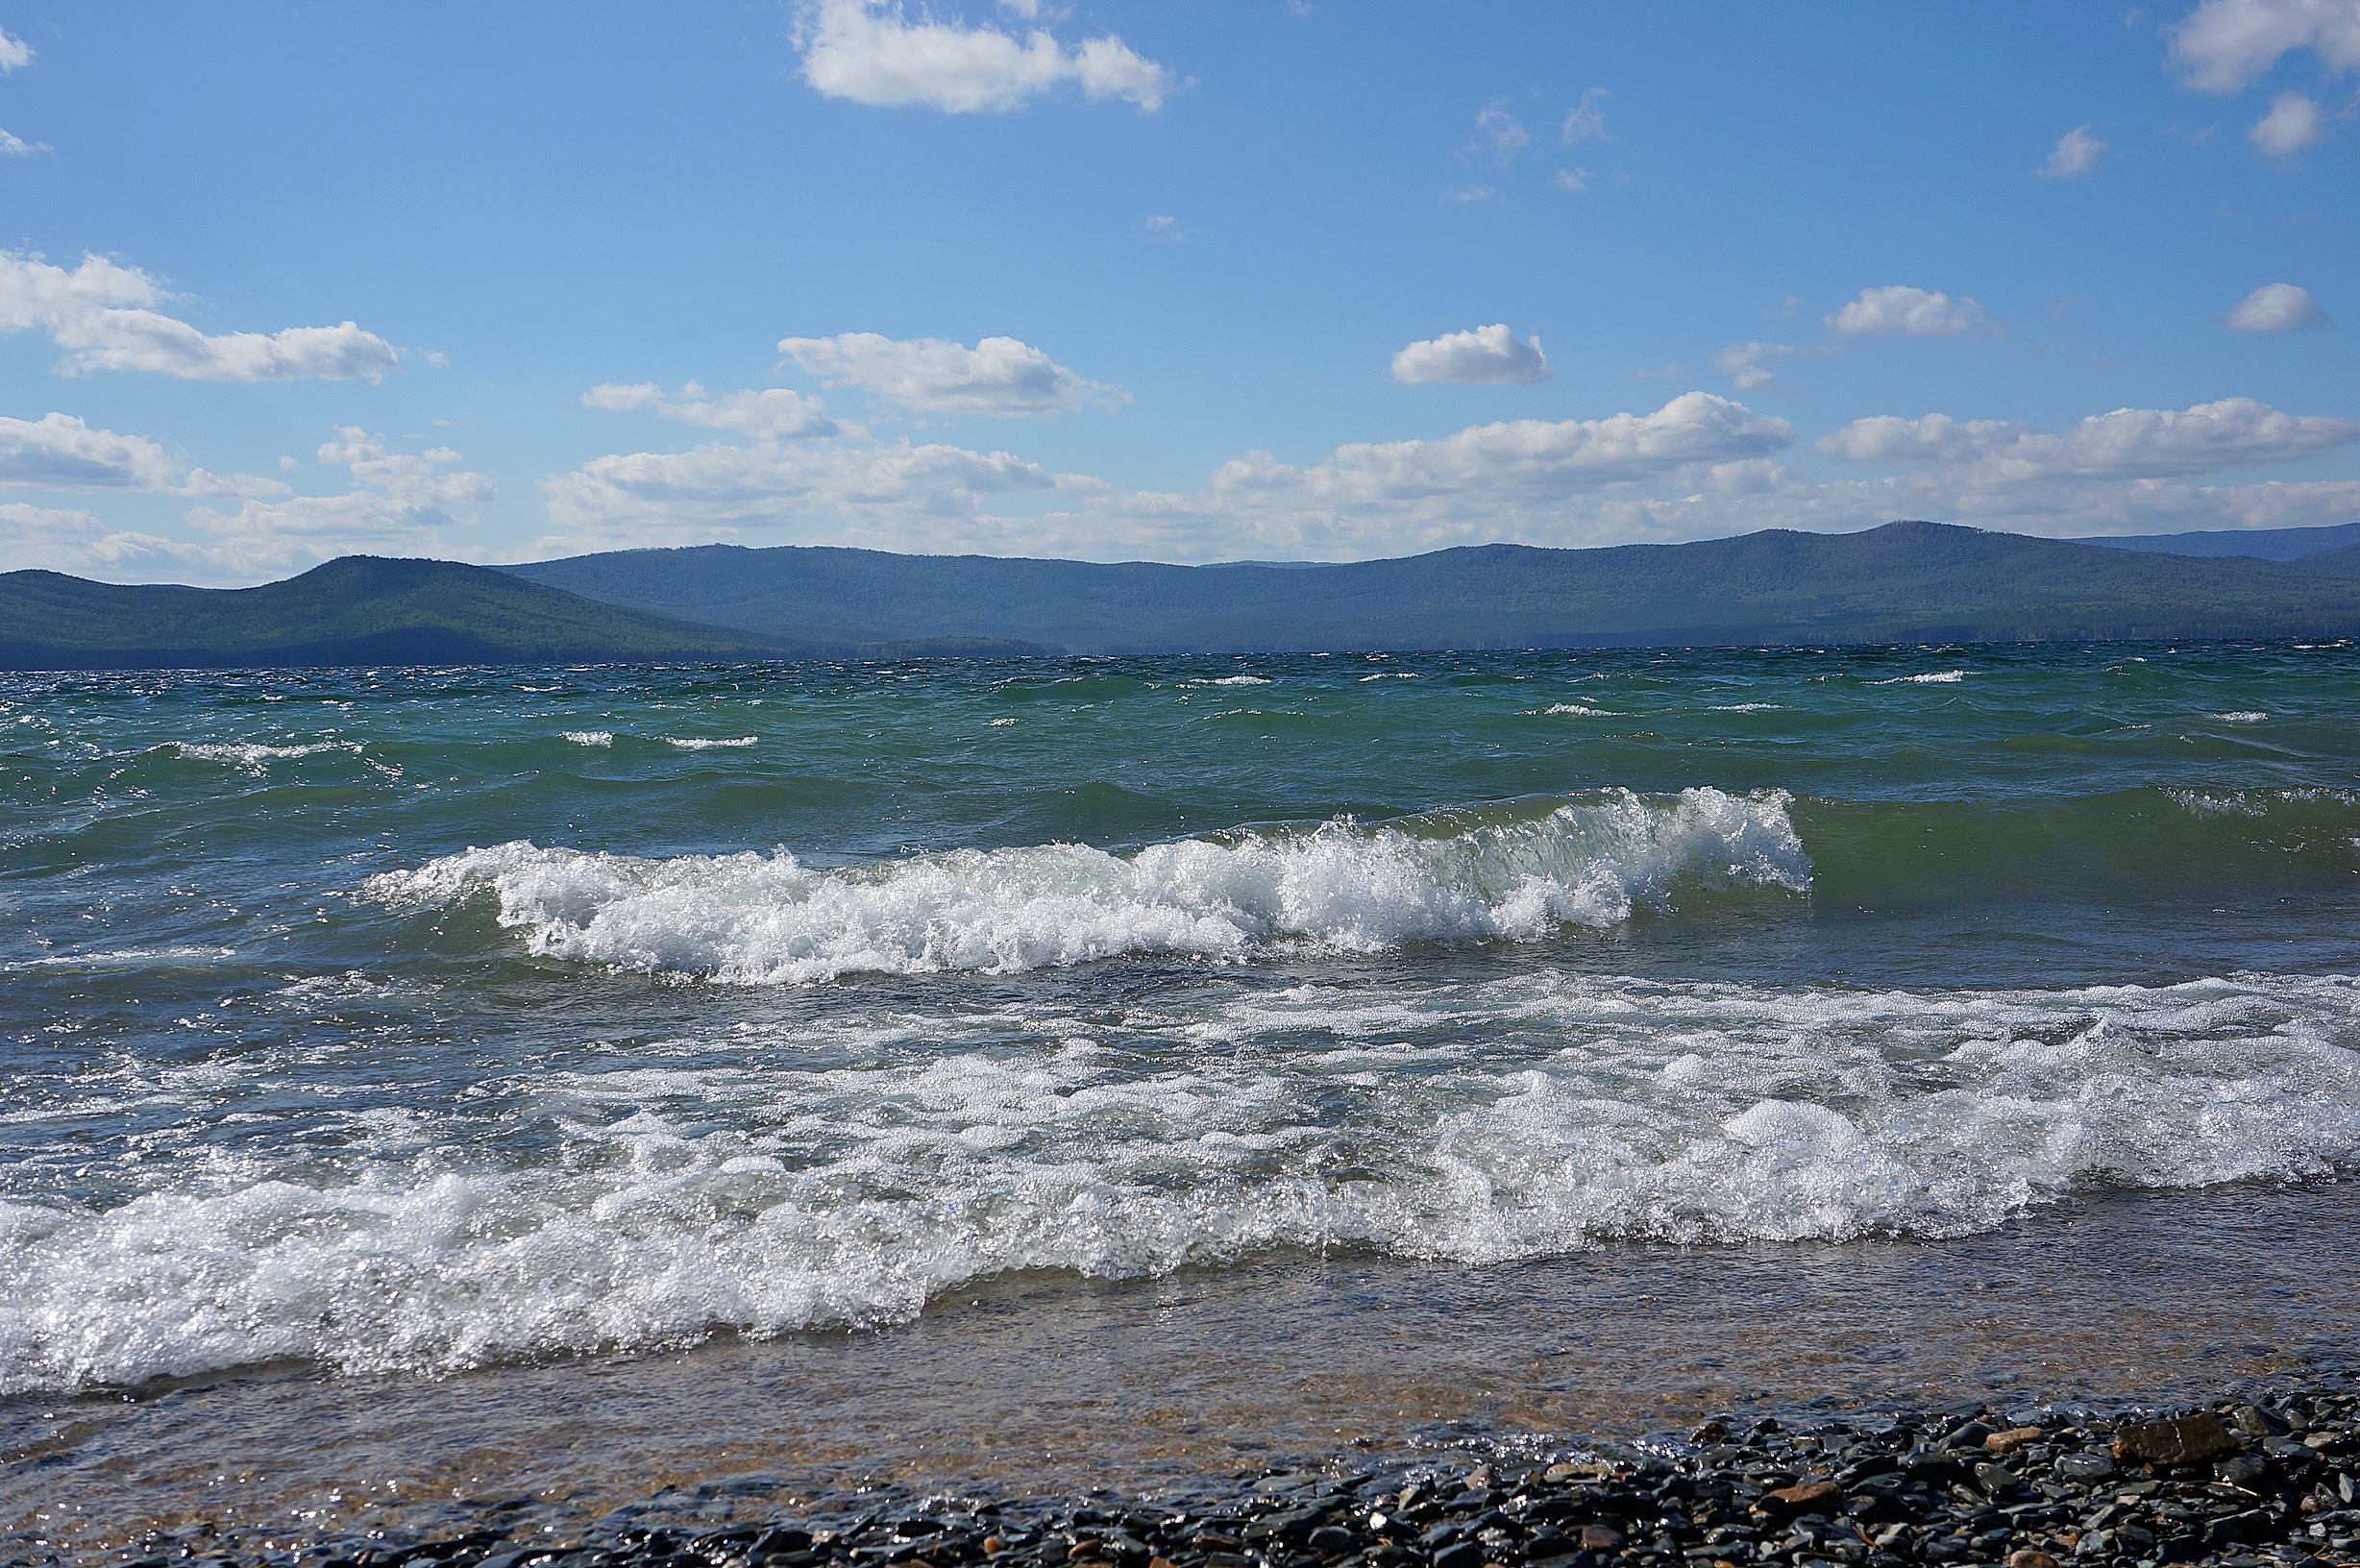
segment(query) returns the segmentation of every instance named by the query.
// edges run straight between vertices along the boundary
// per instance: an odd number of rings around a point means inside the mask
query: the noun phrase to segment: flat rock
[[[2206,1460],[2239,1446],[2236,1439],[2214,1414],[2200,1411],[2192,1415],[2147,1423],[2126,1423],[2117,1429],[2112,1451],[2115,1460],[2171,1466]]]
[[[1833,1503],[1842,1496],[1842,1488],[1833,1481],[1814,1480],[1772,1490],[1765,1495],[1764,1501],[1789,1512],[1800,1512]]]
[[[2004,1455],[2013,1453],[2028,1444],[2039,1440],[2046,1435],[2043,1428],[2027,1426],[1991,1433],[1984,1438],[1983,1445],[1986,1450],[1996,1455]]]

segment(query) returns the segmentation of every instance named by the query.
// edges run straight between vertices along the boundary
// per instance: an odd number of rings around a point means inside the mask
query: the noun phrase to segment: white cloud
[[[2329,325],[2328,318],[2321,311],[2307,290],[2293,284],[2275,282],[2256,289],[2230,311],[2226,319],[2232,330],[2249,332],[2276,332],[2307,327]]]
[[[88,427],[82,418],[53,411],[37,422],[0,417],[0,484],[61,490],[114,489],[169,490],[178,484],[177,469],[161,447],[144,438]]]
[[[0,129],[0,156],[25,158],[47,152],[51,150],[45,143],[29,143],[4,129]]]
[[[1757,340],[1727,346],[1712,356],[1712,363],[1740,390],[1753,390],[1780,385],[1770,364],[1796,352],[1792,346]]]
[[[1081,492],[1106,488],[1080,477],[1062,477],[1004,453],[978,453],[951,445],[825,443],[798,447],[705,445],[681,453],[611,453],[544,481],[553,539],[574,548],[654,538],[735,536],[746,527],[773,527],[816,515],[839,527],[848,524],[872,539],[923,543],[940,525],[973,518],[985,495],[1053,492],[1068,482]]]
[[[1215,489],[1270,492],[1281,487],[1338,503],[1379,504],[1457,497],[1477,502],[1499,499],[1542,500],[1608,487],[1700,465],[1765,455],[1792,442],[1792,427],[1712,394],[1691,391],[1644,415],[1622,413],[1596,420],[1513,421],[1472,427],[1440,439],[1342,445],[1321,463],[1301,470],[1259,454],[1226,464],[1214,477]]]
[[[2231,93],[2249,86],[2288,52],[2309,47],[2329,69],[2341,72],[2360,68],[2360,0],[2204,0],[2172,35],[2171,55],[2183,71],[2186,86],[2207,92]]]
[[[1390,377],[1401,383],[1533,383],[1548,380],[1555,374],[1545,359],[1537,337],[1519,341],[1505,324],[1495,324],[1409,344],[1390,358]]]
[[[338,427],[333,439],[317,448],[316,458],[323,465],[347,467],[358,482],[384,491],[391,499],[406,506],[434,507],[470,503],[489,499],[496,492],[492,482],[483,475],[461,470],[446,473],[441,470],[463,461],[459,453],[448,448],[433,448],[418,454],[387,451],[382,438],[356,427]]]
[[[1824,321],[1829,330],[1846,335],[1949,336],[1970,332],[1984,317],[1980,306],[1971,299],[1954,300],[1943,293],[1899,284],[1867,288]]]
[[[29,64],[34,53],[28,45],[4,31],[0,31],[0,74],[6,74]]]
[[[2289,414],[2249,399],[2232,398],[2181,410],[2120,409],[2084,419],[2058,434],[2005,421],[1958,421],[1938,413],[1912,420],[1885,415],[1856,421],[1817,443],[1822,453],[1851,461],[1904,465],[1939,464],[1969,471],[1977,485],[2037,483],[2063,478],[2149,478],[2207,473],[2223,468],[2287,462],[2329,453],[2360,440],[2360,420]]]
[[[1507,110],[1507,99],[1497,99],[1485,106],[1475,117],[1474,123],[1479,133],[1478,139],[1463,150],[1469,154],[1491,157],[1503,164],[1511,162],[1533,141],[1531,135],[1518,119]]]
[[[996,28],[906,18],[898,0],[815,0],[804,9],[798,29],[805,82],[822,94],[876,107],[925,107],[947,112],[1002,112],[1070,81],[1093,100],[1122,97],[1152,112],[1178,85],[1168,69],[1141,56],[1111,34],[1066,48],[1046,30],[1033,27],[1020,38]]]
[[[2047,161],[2037,173],[2045,178],[2064,180],[2077,178],[2091,170],[2108,147],[2107,143],[2094,135],[2090,125],[2082,125],[2070,130],[2059,137]]]
[[[1474,427],[1438,439],[1342,446],[1311,466],[1288,465],[1262,452],[1221,466],[1202,492],[1176,494],[1128,492],[1089,476],[1055,474],[1010,454],[939,446],[820,443],[797,448],[705,446],[686,453],[615,453],[544,481],[553,528],[544,551],[694,539],[794,527],[813,536],[906,549],[972,549],[1213,559],[1246,549],[1351,554],[1384,553],[1469,539],[1518,537],[1563,540],[1567,528],[1586,527],[1584,506],[1655,481],[1729,496],[1759,483],[1760,458],[1792,441],[1791,427],[1708,393],[1689,393],[1650,413],[1558,422],[1519,421]],[[1023,516],[987,511],[996,497],[1020,505]]]
[[[676,395],[667,395],[654,383],[602,383],[582,394],[583,405],[613,410],[650,409],[666,417],[707,427],[731,430],[764,441],[838,434],[842,427],[825,415],[822,401],[781,388],[736,391],[712,400],[699,383],[690,381]]]
[[[1487,184],[1473,184],[1445,191],[1443,199],[1463,204],[1478,203],[1499,195],[1497,188]]]
[[[1586,191],[1595,176],[1593,172],[1585,167],[1576,167],[1554,171],[1550,183],[1558,188],[1574,192]]]
[[[776,348],[825,385],[850,385],[909,411],[951,416],[1012,417],[1049,414],[1095,402],[1128,401],[1124,393],[1085,380],[1039,350],[1008,336],[986,337],[971,349],[945,339],[894,340],[875,333],[853,332],[826,338],[788,337]]]
[[[1603,87],[1594,86],[1586,90],[1578,104],[1566,113],[1560,127],[1560,142],[1565,146],[1587,140],[1611,140],[1616,139],[1606,129],[1601,102],[1610,94]]]
[[[367,487],[331,496],[290,496],[278,500],[246,499],[234,513],[202,506],[188,513],[188,522],[215,536],[218,542],[202,552],[216,569],[247,578],[359,551],[452,554],[443,530],[455,522],[445,508],[489,500],[496,488],[486,477],[455,468],[461,455],[444,447],[414,453],[389,451],[381,437],[356,427],[341,427],[315,453],[320,464],[349,469],[356,482]]]
[[[273,335],[243,331],[212,336],[150,307],[169,298],[148,274],[91,255],[70,271],[32,256],[0,252],[0,333],[39,329],[67,353],[58,368],[68,375],[102,370],[145,371],[189,380],[247,381],[307,379],[378,380],[400,365],[393,346],[349,321],[333,327],[286,329]]]
[[[2248,132],[2249,140],[2264,154],[2275,158],[2288,158],[2323,140],[2325,135],[2321,105],[2302,93],[2289,90],[2276,95],[2267,112]]]
[[[201,548],[149,533],[112,529],[95,514],[80,508],[54,508],[20,502],[0,503],[0,570],[44,569],[80,575],[121,570],[133,564],[169,558],[182,562],[203,559]]]
[[[1194,236],[1181,226],[1175,216],[1168,214],[1152,214],[1143,221],[1139,232],[1146,239],[1169,243],[1184,243]]]

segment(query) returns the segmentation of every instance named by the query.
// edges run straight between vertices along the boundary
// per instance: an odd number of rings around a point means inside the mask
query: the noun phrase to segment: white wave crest
[[[1611,1240],[1711,1242],[1967,1235],[2075,1191],[2323,1176],[2360,1162],[2360,991],[2348,977],[2247,976],[2167,987],[2040,992],[1858,992],[1580,977],[1559,974],[1363,992],[1310,986],[1109,1019],[1094,1006],[881,1018],[819,1057],[807,1025],[652,1046],[622,1065],[553,1071],[538,1063],[470,1090],[465,1109],[404,1108],[397,1136],[341,1146],[333,1180],[304,1151],[245,1176],[198,1161],[143,1161],[154,1188],[107,1209],[0,1201],[0,1394],[135,1382],[291,1358],[353,1371],[444,1370],[567,1351],[688,1343],[724,1328],[757,1334],[908,1319],[939,1293],[1009,1270],[1058,1269],[1116,1279],[1228,1262],[1283,1248],[1350,1248],[1474,1265],[1562,1254]],[[558,1140],[536,1156],[481,1136],[488,1109],[523,1145]]]
[[[1947,684],[1962,682],[1970,673],[1962,669],[1944,672],[1922,674],[1881,679],[1869,682],[1874,685],[1896,684]]]
[[[653,860],[513,843],[441,858],[413,870],[372,877],[364,891],[390,901],[447,903],[487,893],[497,898],[501,924],[523,931],[533,953],[738,982],[808,984],[854,972],[1019,971],[1140,953],[1238,959],[1287,939],[1344,950],[1374,950],[1412,941],[1536,937],[1563,923],[1610,926],[1687,887],[1751,885],[1807,891],[1811,870],[1778,791],[1738,797],[1709,787],[1653,799],[1620,790],[1516,820],[1460,825],[1447,819],[1364,830],[1342,821],[1298,835],[1252,833],[1162,844],[1124,856],[1071,844],[929,855],[873,868],[813,870],[786,852]]]
[[[2218,720],[2225,723],[2243,724],[2265,723],[2270,717],[2268,712],[2254,710],[2243,710],[2220,713],[2212,716]]]
[[[1528,716],[1620,717],[1612,712],[1575,702],[1561,702],[1539,709],[1525,711]]]
[[[351,742],[323,742],[289,745],[274,745],[256,743],[207,743],[175,742],[167,744],[181,756],[192,760],[223,763],[259,772],[267,762],[294,759],[324,753],[341,751],[357,755],[362,749],[361,744]]]
[[[609,747],[613,745],[615,737],[611,731],[569,730],[561,733],[563,739],[576,745],[592,747]]]
[[[758,744],[758,736],[722,739],[670,737],[660,737],[673,746],[681,749],[696,750],[714,748],[750,747]]]

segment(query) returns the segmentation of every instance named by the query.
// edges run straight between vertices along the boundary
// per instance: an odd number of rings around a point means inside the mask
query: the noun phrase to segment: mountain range
[[[2176,549],[2040,538],[1903,521],[1850,535],[1772,530],[1709,542],[1575,550],[1488,544],[1358,564],[1231,563],[1217,567],[901,554],[844,548],[712,546],[607,552],[501,568],[349,556],[281,582],[235,590],[103,584],[42,570],[0,574],[0,669],[654,661],[1052,653],[1196,652],[2360,635],[2360,527],[2276,531],[2251,555],[2216,555],[2211,535],[2165,536]]]

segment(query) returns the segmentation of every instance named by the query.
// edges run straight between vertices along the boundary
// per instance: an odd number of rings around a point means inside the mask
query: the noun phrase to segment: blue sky
[[[1372,557],[1495,539],[1585,546],[1930,517],[2052,535],[2314,525],[2359,519],[2360,0],[2176,0],[2171,5],[1381,5],[1337,0],[591,5],[0,5],[0,570],[37,565],[120,580],[261,581],[352,551],[492,561],[708,540],[1176,560]]]

